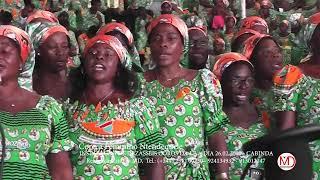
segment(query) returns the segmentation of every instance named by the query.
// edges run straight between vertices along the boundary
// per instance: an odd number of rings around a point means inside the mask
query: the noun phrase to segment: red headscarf
[[[235,35],[234,40],[235,40],[241,36],[245,34],[251,34],[256,35],[260,34],[260,33],[254,30],[248,29],[243,29],[241,30]]]
[[[125,48],[123,47],[121,43],[116,37],[108,35],[98,35],[94,37],[90,39],[89,39],[84,50],[84,55],[86,55],[91,47],[97,43],[103,43],[108,45],[114,50],[115,50],[121,62],[122,62],[125,60],[126,52]]]
[[[37,11],[33,13],[33,14],[28,17],[26,21],[27,23],[28,24],[34,20],[40,18],[48,20],[49,22],[58,23],[59,23],[58,18],[55,16],[56,15],[48,11],[38,10]]]
[[[242,54],[250,60],[253,54],[253,52],[255,48],[260,41],[265,38],[271,38],[272,40],[272,36],[268,35],[260,34],[252,36],[251,37],[247,39],[244,43],[244,47],[243,48]]]
[[[232,52],[228,52],[230,53],[225,53],[220,55],[215,58],[216,62],[213,69],[213,73],[216,75],[219,80],[221,80],[222,75],[225,69],[233,63],[238,61],[242,61],[248,63],[253,69],[253,66],[246,57],[241,54]]]
[[[320,22],[320,12],[314,14],[308,18],[309,23],[314,24],[319,24]]]
[[[105,35],[106,33],[114,31],[114,30],[118,31],[127,37],[130,47],[133,44],[134,40],[133,36],[130,30],[124,25],[120,23],[114,22],[111,23],[109,23],[102,27],[101,27],[97,33],[99,35]]]
[[[240,27],[240,30],[245,29],[251,29],[255,26],[264,26],[267,30],[267,34],[269,31],[268,25],[266,21],[260,17],[256,16],[250,16],[242,20]]]
[[[20,48],[20,56],[23,63],[25,63],[28,58],[30,52],[32,47],[31,45],[31,41],[27,33],[24,31],[14,26],[8,25],[3,25],[1,26],[0,27],[0,36],[4,36],[9,38],[17,42]]]
[[[159,16],[151,22],[147,29],[148,34],[150,34],[153,29],[159,24],[163,23],[170,24],[177,28],[181,35],[183,36],[184,40],[188,39],[188,29],[184,21],[178,17],[172,14],[163,14]],[[183,42],[186,43],[186,42],[187,41]]]

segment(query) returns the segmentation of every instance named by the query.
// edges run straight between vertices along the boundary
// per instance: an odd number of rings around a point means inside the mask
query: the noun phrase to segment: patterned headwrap
[[[232,48],[236,48],[235,47],[233,47],[236,42],[241,46],[239,47],[237,47],[237,49],[232,49],[237,52],[242,52],[239,50],[242,50],[244,45],[244,42],[241,43],[243,44],[239,44],[238,39],[239,38],[244,35],[246,34],[259,35],[260,33],[256,31],[249,29],[244,29],[240,31],[233,37],[232,42]]]
[[[207,37],[208,36],[206,31],[207,30],[201,27],[192,27],[188,29],[188,32],[192,30],[196,30],[201,32],[203,35]]]
[[[18,80],[20,87],[24,88],[30,91],[32,91],[32,78],[33,66],[34,68],[32,61],[34,61],[34,57],[35,55],[31,41],[27,33],[24,31],[14,26],[8,25],[4,25],[0,26],[0,35],[3,36],[7,37],[13,40],[19,45],[20,49],[20,55],[21,59],[24,64],[24,66],[18,78]]]
[[[132,34],[130,30],[124,25],[120,23],[114,22],[110,23],[109,23],[102,27],[101,27],[97,33],[99,35],[104,35],[109,32],[111,32],[115,30],[116,31],[118,31],[127,37],[129,44],[129,46],[132,46],[134,41],[133,35]]]
[[[267,29],[267,33],[269,33],[269,30],[268,25],[266,21],[260,17],[256,16],[250,16],[242,20],[240,26],[240,30],[245,29],[251,29],[255,26],[263,26]]]
[[[42,23],[36,27],[33,31],[32,33],[31,31],[31,36],[30,36],[33,43],[35,49],[37,50],[43,42],[45,42],[46,39],[53,34],[59,32],[65,33],[68,37],[68,31],[62,26],[58,24],[54,23]]]
[[[140,72],[143,72],[143,69],[140,62],[140,57],[138,52],[134,43],[134,38],[130,30],[124,25],[120,23],[114,22],[111,23],[109,23],[102,27],[101,28],[97,33],[97,35],[104,35],[109,32],[116,31],[118,31],[124,35],[125,35],[128,40],[129,44],[133,50],[132,52],[128,52],[127,50],[126,57],[124,58],[128,59],[127,62],[131,62],[130,63],[130,67],[127,68],[131,69],[133,65],[133,70]]]
[[[25,62],[27,59],[31,50],[31,42],[29,37],[27,33],[24,31],[16,27],[9,25],[4,25],[0,26],[0,35],[3,36],[7,37],[13,40],[19,45],[20,49],[20,56],[23,63],[25,63]]]
[[[239,31],[235,36],[233,41],[234,41],[241,36],[245,34],[251,34],[256,35],[260,34],[260,33],[254,30],[248,29],[243,29]]]
[[[207,29],[205,24],[203,20],[203,18],[202,20],[199,16],[193,15],[191,16],[186,20],[186,24],[188,28],[195,27],[205,27],[205,29]]]
[[[246,58],[250,60],[253,54],[253,52],[255,48],[260,41],[265,38],[271,38],[272,40],[272,36],[263,34],[257,34],[259,35],[254,35],[249,38],[244,42],[244,46],[242,52],[242,53]],[[279,47],[281,47],[277,44],[279,43],[276,43]]]
[[[311,56],[312,56],[311,41],[313,35],[316,28],[320,22],[320,13],[316,13],[308,18],[308,24],[304,27],[303,34],[303,43],[301,43],[305,46],[303,48],[309,53],[306,57],[301,60],[301,62],[304,62],[309,61]]]
[[[213,72],[217,77],[220,81],[225,69],[231,65],[233,63],[238,61],[242,61],[248,63],[252,68],[253,70],[254,66],[249,61],[246,57],[241,54],[232,52],[228,52],[230,53],[226,53],[219,55],[215,58],[216,62],[213,68]]]
[[[58,18],[55,16],[56,15],[48,11],[38,10],[35,12],[27,18],[26,23],[28,24],[34,20],[40,18],[45,19],[49,22],[55,23],[59,23]]]
[[[314,31],[319,23],[320,23],[320,13],[317,13],[309,17],[308,22],[309,22],[304,29],[304,42],[308,49],[311,50],[311,41]]]
[[[121,43],[116,37],[108,35],[98,35],[92,38],[88,41],[84,50],[84,57],[87,54],[89,49],[94,45],[98,43],[106,44],[112,48],[117,54],[122,65],[126,68],[130,70],[132,67],[132,62],[130,58],[126,55],[128,53],[126,49],[123,47]]]
[[[187,66],[187,62],[188,58],[187,56],[189,47],[189,41],[188,30],[187,26],[183,20],[176,16],[172,14],[163,14],[159,16],[151,22],[147,29],[147,30],[149,37],[151,33],[154,28],[159,24],[166,23],[164,24],[169,24],[173,26],[178,29],[183,38],[184,46],[184,51],[183,49],[184,56],[181,63],[182,64],[185,66]]]

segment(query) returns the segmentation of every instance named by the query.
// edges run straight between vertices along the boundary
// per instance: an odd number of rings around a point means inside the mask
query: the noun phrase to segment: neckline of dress
[[[45,96],[40,96],[40,97],[37,102],[35,106],[35,107],[27,109],[23,111],[18,111],[20,112],[13,113],[6,111],[0,110],[0,113],[6,114],[11,116],[12,117],[16,117],[20,115],[21,114],[34,111],[37,110],[39,110],[39,106]]]
[[[195,77],[189,80],[185,80],[184,78],[178,80],[178,82],[172,86],[168,87],[170,86],[166,86],[161,83],[158,79],[155,79],[151,81],[147,82],[145,78],[144,77],[145,83],[150,83],[154,82],[160,86],[161,88],[166,89],[171,89],[176,87],[184,83],[191,83],[195,80],[199,78],[200,74],[201,74],[200,71],[198,71]]]

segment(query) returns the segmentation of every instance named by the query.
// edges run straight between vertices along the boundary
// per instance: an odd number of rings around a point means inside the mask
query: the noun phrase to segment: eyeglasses
[[[249,78],[243,79],[237,78],[231,79],[231,82],[232,86],[240,87],[240,85],[243,85],[245,83],[246,86],[250,86],[253,85],[255,80],[253,79],[255,78],[250,77]]]

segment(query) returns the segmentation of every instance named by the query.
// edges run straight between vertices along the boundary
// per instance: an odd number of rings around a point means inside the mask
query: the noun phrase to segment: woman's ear
[[[20,60],[19,68],[19,72],[22,73],[23,69],[23,64]]]

